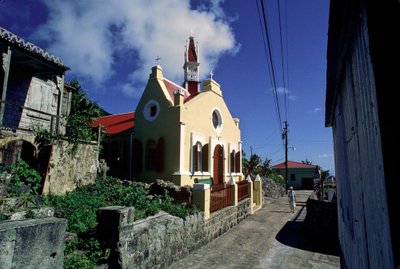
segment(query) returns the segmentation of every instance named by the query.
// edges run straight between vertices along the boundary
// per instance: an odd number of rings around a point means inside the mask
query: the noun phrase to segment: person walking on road
[[[293,187],[290,187],[289,189],[288,196],[289,206],[292,214],[293,212],[294,214],[294,210],[296,206],[296,195],[293,189]]]

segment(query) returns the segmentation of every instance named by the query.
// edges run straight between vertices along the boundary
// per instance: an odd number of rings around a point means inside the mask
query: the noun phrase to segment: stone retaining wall
[[[59,219],[51,217],[50,218],[23,220],[25,221],[4,221],[0,223],[0,269],[22,268],[27,269],[32,268],[49,269],[62,268],[64,257],[64,247],[65,231],[67,223],[66,219]]]
[[[250,215],[250,199],[246,199],[238,203],[237,207],[231,206],[216,212],[212,213],[210,219],[204,221],[203,213],[194,214],[183,219],[161,212],[156,215],[143,220],[132,222],[134,208],[118,207],[108,207],[100,209],[98,213],[98,229],[99,239],[103,247],[111,249],[111,253],[109,263],[110,268],[164,268],[187,255],[191,252],[212,241],[233,227]]]
[[[336,242],[338,239],[338,219],[337,206],[336,202],[331,202],[321,201],[309,198],[306,203],[307,209],[307,214],[304,223],[305,227],[313,236],[323,238],[326,240]]]
[[[282,186],[276,183],[276,182],[269,178],[263,178],[263,185],[262,183],[263,188],[263,192],[265,197],[277,199],[281,197],[285,196],[285,190],[284,186]]]
[[[77,148],[75,153],[71,153],[73,145],[67,142],[59,139],[58,143],[52,146],[51,156],[49,162],[48,169],[43,189],[43,194],[56,194],[61,195],[74,190],[77,186],[90,184],[94,182],[97,174],[98,160],[98,148],[97,144],[86,143],[80,143]]]

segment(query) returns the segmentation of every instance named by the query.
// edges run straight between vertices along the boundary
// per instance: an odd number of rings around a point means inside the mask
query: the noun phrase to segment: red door
[[[222,184],[223,183],[224,165],[224,155],[223,148],[221,145],[217,145],[214,150],[213,159],[213,163],[214,167],[213,172],[213,181],[214,185]]]

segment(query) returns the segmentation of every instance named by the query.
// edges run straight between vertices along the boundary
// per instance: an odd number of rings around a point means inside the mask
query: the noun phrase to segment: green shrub
[[[68,222],[67,232],[77,233],[77,238],[67,243],[65,251],[65,268],[92,268],[101,261],[107,258],[107,254],[101,251],[99,243],[95,237],[96,231],[96,212],[99,208],[112,205],[131,206],[135,208],[135,220],[142,219],[155,214],[161,210],[163,210],[173,215],[183,218],[198,211],[196,207],[190,208],[184,204],[176,204],[170,196],[166,193],[162,196],[156,196],[150,199],[147,191],[142,183],[132,182],[134,183],[125,184],[118,179],[112,177],[108,177],[97,181],[93,184],[82,186],[63,196],[49,195],[44,197],[44,204],[55,208],[55,217],[66,218]]]
[[[175,203],[173,199],[167,193],[162,197],[160,206],[161,210],[165,211],[172,215],[182,218],[199,212],[199,210],[196,206],[190,207],[187,206],[186,203]]]
[[[275,182],[280,185],[283,186],[285,185],[285,181],[283,176],[275,173],[272,173],[267,177],[270,178]]]
[[[0,221],[8,220],[8,217],[2,212],[0,212]]]
[[[41,187],[41,176],[39,172],[31,167],[24,161],[20,158],[18,161],[11,166],[12,177],[10,182],[13,190],[16,193],[20,192],[19,189],[23,184],[30,186],[30,188],[34,194],[37,194],[39,190]]]

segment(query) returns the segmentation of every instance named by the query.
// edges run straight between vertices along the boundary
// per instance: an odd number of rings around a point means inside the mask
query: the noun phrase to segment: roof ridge
[[[0,27],[0,38],[1,38],[21,48],[32,53],[40,56],[50,62],[51,62],[68,70],[69,68],[65,65],[61,59],[55,55],[28,41],[14,33],[2,27]]]
[[[176,86],[190,94],[187,89],[186,89],[172,81],[164,77],[163,79],[172,84]]]

